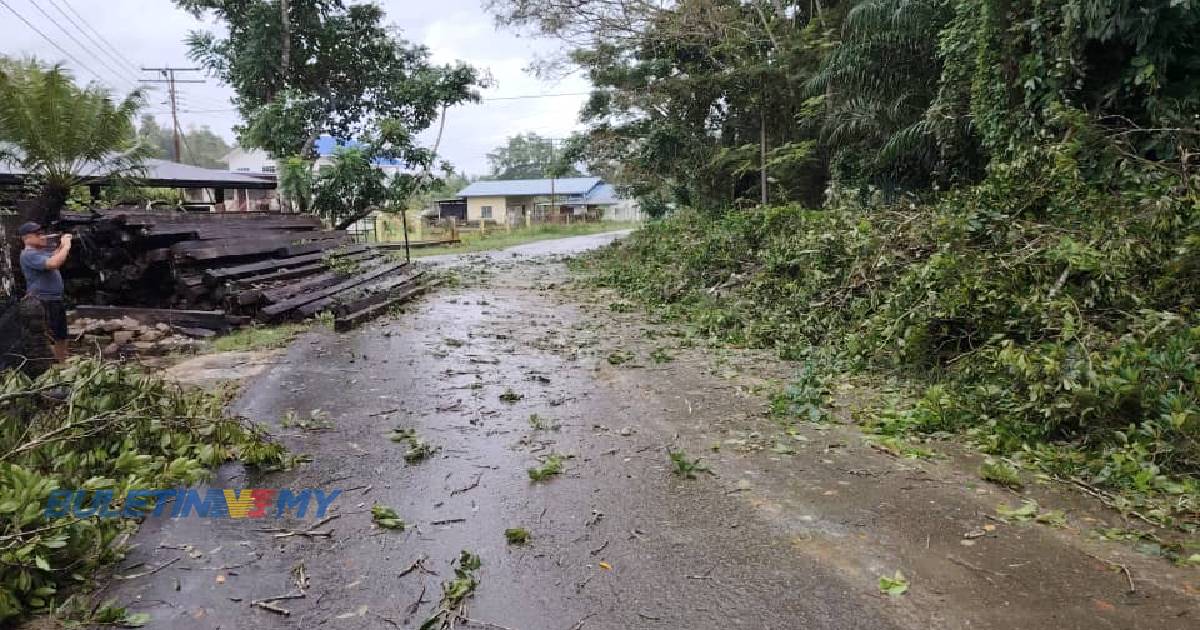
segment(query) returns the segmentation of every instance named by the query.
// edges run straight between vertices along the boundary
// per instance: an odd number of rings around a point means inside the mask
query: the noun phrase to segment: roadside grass
[[[308,322],[290,323],[273,326],[253,326],[237,330],[214,339],[208,347],[214,352],[248,351],[274,349],[286,347],[297,335],[310,329],[312,324]]]
[[[488,251],[544,240],[593,234],[636,227],[638,223],[626,222],[601,222],[569,225],[536,225],[529,228],[515,228],[510,232],[502,228],[491,228],[486,235],[481,235],[477,232],[463,233],[461,243],[453,245],[413,249],[412,256],[416,258],[434,255]]]

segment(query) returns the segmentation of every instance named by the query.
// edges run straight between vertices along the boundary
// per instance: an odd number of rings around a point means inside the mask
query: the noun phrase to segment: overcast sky
[[[450,109],[440,154],[468,173],[481,174],[486,171],[485,154],[508,136],[530,131],[552,137],[563,137],[578,126],[578,112],[586,97],[581,95],[505,100],[514,96],[587,92],[589,85],[585,78],[575,76],[552,82],[539,80],[524,70],[533,59],[556,49],[550,42],[521,37],[507,30],[497,30],[491,17],[480,8],[480,0],[377,0],[386,10],[389,24],[401,28],[403,38],[429,46],[435,63],[463,61],[490,72],[496,84],[483,92],[485,103]],[[131,89],[138,78],[158,78],[139,71],[139,67],[191,66],[183,40],[190,30],[210,27],[178,9],[171,0],[0,0],[0,53],[12,56],[34,55],[43,60],[63,62],[81,80],[98,80],[122,92]],[[231,90],[209,77],[206,84],[181,85],[181,125],[207,125],[233,143],[231,128],[238,120],[229,102]],[[148,108],[165,128],[171,126],[164,89],[152,94]],[[119,55],[108,52],[105,42],[115,47]],[[84,36],[66,16],[83,28]],[[37,33],[35,28],[52,40],[54,45]],[[27,26],[12,11],[32,23]],[[431,145],[434,132],[425,135]]]

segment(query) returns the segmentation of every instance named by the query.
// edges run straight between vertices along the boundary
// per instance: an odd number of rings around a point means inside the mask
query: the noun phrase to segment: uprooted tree
[[[348,5],[340,0],[176,0],[176,4],[197,16],[211,14],[226,26],[228,33],[223,38],[211,32],[193,32],[188,39],[191,57],[235,90],[234,102],[245,123],[235,129],[241,146],[261,148],[281,161],[294,156],[312,162],[316,140],[324,134],[343,140],[370,138],[361,147],[367,159],[383,157],[401,161],[407,169],[425,174],[420,182],[434,182],[435,150],[420,146],[415,136],[432,125],[447,106],[479,99],[473,88],[481,82],[477,70],[465,64],[437,65],[431,63],[428,49],[399,38],[383,24],[384,10],[373,4]],[[338,225],[347,225],[368,215],[372,208],[332,207],[325,215]]]

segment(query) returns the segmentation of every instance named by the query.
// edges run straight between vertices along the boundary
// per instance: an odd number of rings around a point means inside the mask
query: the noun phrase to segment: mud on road
[[[277,363],[248,383],[234,410],[266,424],[293,451],[310,454],[312,461],[289,472],[255,475],[233,466],[222,469],[215,486],[343,489],[317,535],[262,530],[273,527],[305,532],[316,520],[146,519],[119,574],[154,573],[111,583],[102,595],[152,615],[155,628],[417,628],[434,612],[461,549],[480,555],[479,583],[458,626],[518,630],[801,628],[1195,628],[1200,621],[1198,576],[1113,543],[1090,541],[1078,531],[1102,523],[1119,526],[1121,517],[1087,505],[1071,511],[1067,529],[996,520],[995,506],[1018,499],[1012,492],[983,484],[960,463],[898,459],[870,448],[852,426],[803,425],[789,434],[766,414],[766,396],[796,368],[759,353],[706,347],[617,304],[618,298],[573,283],[562,256],[603,243],[612,236],[590,236],[519,247],[509,251],[432,261],[454,270],[462,284],[431,292],[401,315],[343,335],[321,330],[299,338]],[[388,439],[396,427],[409,429],[438,450],[423,462],[405,462],[405,445]],[[690,480],[672,472],[666,449],[681,449],[711,469]],[[402,532],[372,524],[372,504],[390,505],[409,526]],[[562,473],[535,484],[526,472],[554,455],[565,457]],[[902,597],[880,594],[878,577],[901,571],[911,587]],[[317,409],[328,421],[312,428],[280,425],[289,409],[304,418]],[[521,527],[532,535],[527,545],[508,545],[504,529]],[[253,601],[300,592],[304,597],[274,601],[276,612],[252,605]]]

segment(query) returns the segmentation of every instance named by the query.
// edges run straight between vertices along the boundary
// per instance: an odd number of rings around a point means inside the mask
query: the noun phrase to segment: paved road
[[[850,427],[802,427],[787,434],[764,413],[763,387],[792,369],[755,353],[706,350],[612,303],[613,297],[570,286],[559,255],[603,245],[613,234],[535,243],[504,251],[434,262],[463,265],[464,286],[430,294],[397,320],[378,322],[348,334],[313,333],[295,343],[282,363],[247,386],[237,411],[269,424],[292,450],[312,454],[313,462],[290,472],[256,476],[226,466],[215,486],[341,488],[329,537],[276,537],[263,526],[303,529],[305,521],[147,520],[128,563],[153,567],[181,558],[152,576],[113,583],[105,594],[152,614],[156,628],[416,628],[434,612],[461,549],[481,557],[478,586],[457,626],[525,630],[793,628],[811,630],[853,628],[1195,628],[1196,600],[1168,584],[1166,567],[1129,595],[1123,576],[1089,557],[1072,538],[1040,526],[1003,524],[965,546],[964,533],[995,523],[984,516],[1008,494],[975,484],[952,468],[895,459],[866,446]],[[404,446],[387,439],[395,427],[408,428],[440,450],[425,462],[405,463]],[[667,446],[703,456],[713,472],[690,480],[671,473]],[[333,427],[325,432],[283,428],[275,421],[290,409],[305,415],[315,408],[329,414]],[[293,592],[299,565],[311,581],[304,598],[277,601],[289,616],[251,607],[250,601]],[[373,503],[392,506],[409,525],[404,532],[377,529],[367,512]],[[913,586],[902,598],[880,595],[876,580],[902,569]],[[535,484],[525,472],[555,454],[566,456],[563,474]],[[533,537],[527,546],[507,545],[504,529],[526,527]]]

